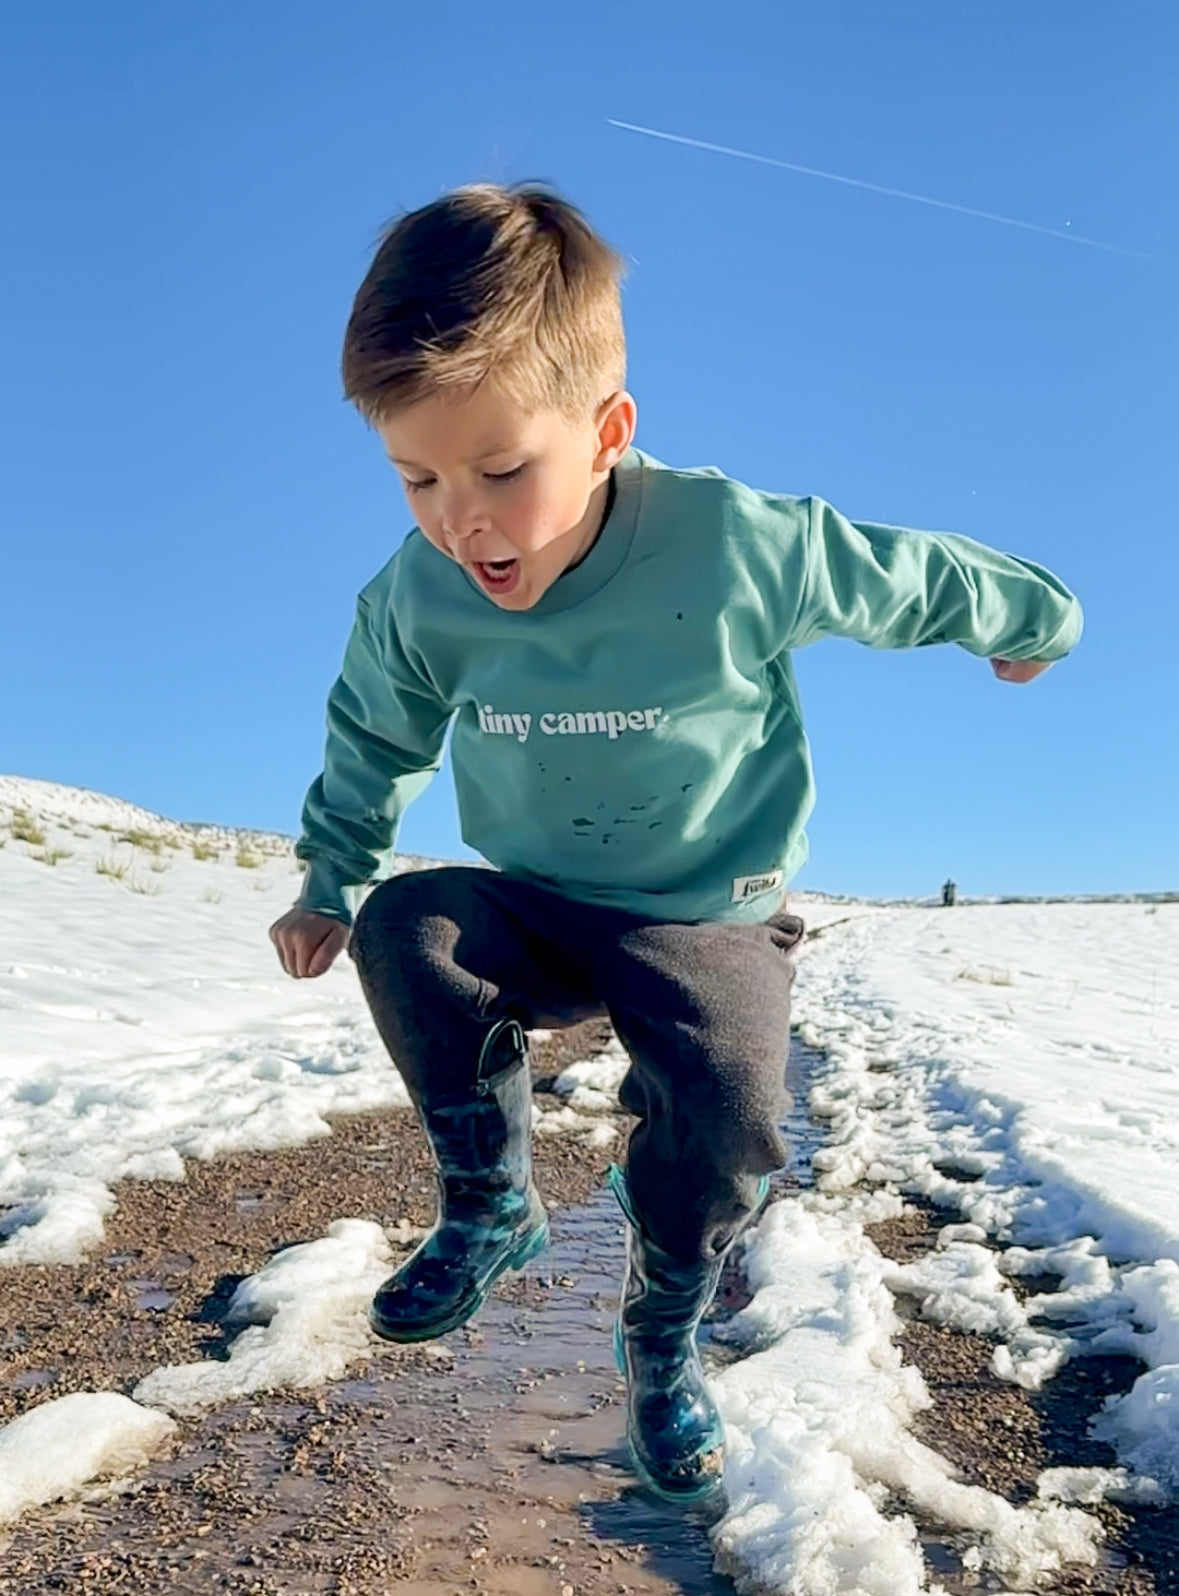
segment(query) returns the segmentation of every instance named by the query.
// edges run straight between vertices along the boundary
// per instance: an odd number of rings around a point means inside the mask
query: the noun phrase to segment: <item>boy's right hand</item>
[[[272,925],[269,934],[286,973],[296,978],[316,977],[326,972],[349,941],[350,928],[341,921],[295,906]]]

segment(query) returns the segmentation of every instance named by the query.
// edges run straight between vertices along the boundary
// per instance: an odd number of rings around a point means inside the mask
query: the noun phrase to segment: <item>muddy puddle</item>
[[[552,1243],[542,1256],[506,1282],[473,1324],[417,1354],[430,1365],[406,1370],[395,1351],[382,1357],[365,1376],[332,1388],[329,1411],[348,1412],[351,1454],[388,1484],[406,1543],[406,1563],[395,1583],[399,1596],[446,1596],[462,1588],[514,1596],[633,1591],[685,1596],[734,1596],[731,1581],[714,1573],[708,1529],[718,1510],[670,1508],[635,1484],[625,1444],[624,1389],[613,1363],[612,1334],[624,1259],[624,1225],[613,1197],[601,1190],[586,1204],[561,1210],[552,1217]],[[804,1112],[814,1058],[796,1050],[792,1071],[796,1106],[788,1122],[792,1158],[783,1182],[793,1185],[809,1177],[811,1155],[821,1139]],[[263,1463],[267,1492],[284,1488],[286,1510],[313,1515],[323,1479],[312,1469],[293,1485],[281,1445]],[[712,1318],[722,1318],[741,1302],[739,1281],[719,1298]]]
[[[371,1410],[374,1428],[396,1446],[397,1500],[412,1513],[419,1552],[460,1554],[483,1590],[496,1591],[495,1566],[505,1546],[513,1548],[514,1569],[502,1588],[526,1596],[531,1590],[550,1592],[566,1583],[583,1592],[602,1580],[604,1589],[731,1593],[733,1586],[713,1575],[706,1517],[664,1507],[634,1485],[625,1448],[623,1392],[612,1358],[611,1337],[623,1262],[623,1234],[617,1206],[604,1192],[585,1206],[553,1216],[553,1242],[542,1259],[522,1273],[483,1312],[476,1326],[442,1341],[454,1352],[446,1376],[434,1375],[414,1391],[402,1381],[366,1380],[344,1385],[340,1395]],[[428,1576],[398,1582],[406,1596],[443,1589]],[[413,1426],[428,1407],[435,1422],[419,1437]],[[533,1564],[530,1576],[519,1566],[522,1556]]]
[[[411,1515],[417,1556],[436,1566],[397,1582],[403,1596],[433,1596],[463,1569],[480,1590],[512,1592],[516,1596],[556,1590],[678,1592],[688,1596],[734,1592],[732,1582],[713,1573],[708,1527],[719,1510],[670,1508],[636,1485],[625,1447],[624,1391],[613,1362],[612,1335],[624,1258],[624,1227],[615,1201],[603,1190],[587,1203],[553,1215],[551,1244],[542,1256],[503,1286],[474,1324],[434,1345],[430,1355],[445,1368],[407,1380],[380,1364],[365,1379],[342,1383],[336,1394],[368,1416],[355,1437],[396,1479],[397,1502]],[[786,1124],[792,1156],[782,1184],[808,1182],[812,1155],[823,1138],[804,1110],[819,1056],[794,1045],[790,1083],[795,1102]],[[722,1291],[711,1318],[724,1318],[741,1300],[739,1278]],[[511,1568],[502,1567],[503,1550],[511,1547]],[[701,1335],[707,1358],[708,1324]]]

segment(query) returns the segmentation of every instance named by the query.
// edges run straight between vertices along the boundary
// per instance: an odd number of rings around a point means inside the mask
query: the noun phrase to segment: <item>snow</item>
[[[1179,904],[1001,905],[952,910],[893,909],[848,925],[837,942],[817,942],[798,1010],[804,1037],[846,1059],[848,1073],[888,1069],[901,1058],[937,1118],[918,1134],[953,1137],[948,1151],[962,1150],[978,1172],[996,1174],[1002,1187],[1038,1182],[1037,1195],[1019,1195],[1020,1232],[1042,1245],[1084,1234],[1101,1235],[1106,1253],[1127,1258],[1179,1257],[1179,1217],[1171,1201],[1179,1140]],[[1002,1214],[990,1190],[976,1220],[987,1228],[1015,1213]],[[839,1154],[851,1179],[859,1161],[850,1145]],[[893,1136],[890,1156],[912,1157]]]
[[[352,1364],[368,1356],[371,1350],[366,1311],[377,1288],[393,1272],[395,1261],[382,1228],[371,1222],[343,1218],[332,1223],[325,1238],[285,1249],[237,1287],[228,1307],[227,1322],[249,1325],[233,1340],[228,1361],[212,1360],[157,1369],[140,1382],[133,1393],[136,1401],[183,1415],[269,1389],[312,1387],[341,1377]]]
[[[1129,1394],[1110,1401],[1096,1428],[1143,1491],[1174,1495],[1179,1489],[1179,1212],[1174,1199],[1179,1116],[1179,903],[1123,903],[874,909],[815,941],[803,956],[794,1012],[802,1040],[826,1054],[830,1065],[812,1094],[811,1109],[827,1121],[828,1142],[816,1158],[819,1198],[841,1209],[864,1184],[922,1193],[948,1211],[938,1253],[911,1266],[885,1265],[883,1279],[892,1290],[916,1295],[930,1319],[1000,1335],[993,1366],[997,1375],[1035,1389],[1067,1359],[1089,1350],[1132,1353],[1148,1366]],[[1061,1275],[1061,1290],[1018,1303],[1004,1277],[1045,1272]]]
[[[177,1427],[167,1416],[115,1393],[71,1394],[42,1404],[0,1430],[0,1524],[12,1521],[28,1507],[81,1495],[87,1484],[100,1476],[126,1476],[154,1456]]]
[[[794,1013],[802,1039],[825,1055],[808,1106],[826,1127],[813,1189],[774,1204],[745,1244],[753,1300],[723,1332],[745,1355],[713,1375],[727,1430],[730,1509],[714,1532],[718,1558],[741,1590],[815,1596],[897,1596],[933,1590],[911,1513],[947,1527],[972,1567],[1016,1590],[1042,1585],[1064,1559],[1093,1563],[1101,1532],[1089,1508],[1102,1500],[1161,1503],[1179,1494],[1179,1215],[1174,1178],[1179,1132],[1179,903],[966,904],[953,909],[806,899],[796,904],[818,934],[801,953]],[[97,794],[0,777],[0,1264],[78,1259],[98,1245],[121,1178],[183,1178],[183,1158],[298,1143],[329,1133],[327,1114],[406,1103],[404,1088],[376,1038],[347,958],[314,984],[281,974],[265,930],[297,893],[298,874],[287,839],[170,822]],[[227,1360],[152,1371],[129,1400],[104,1393],[46,1402],[0,1433],[0,1517],[140,1463],[170,1434],[168,1417],[258,1392],[334,1379],[370,1352],[366,1302],[395,1262],[380,1228],[345,1215],[320,1240],[284,1250],[237,1290],[232,1309],[241,1326]],[[945,1459],[913,1437],[913,1421],[929,1400],[918,1372],[899,1361],[895,1300],[905,1295],[930,1319],[994,1337],[996,1374],[1035,1389],[1066,1361],[1094,1351],[1132,1353],[1145,1372],[1096,1419],[1117,1466],[1046,1470],[1034,1499],[1020,1509],[956,1479]],[[535,1132],[606,1141],[627,1058],[615,1046],[566,1070],[534,1111]],[[898,1211],[906,1192],[931,1198],[946,1218],[933,1253],[902,1266],[880,1257],[863,1227]],[[1020,1300],[1013,1279],[1055,1275],[1060,1289]]]
[[[299,876],[289,839],[208,827],[183,827],[101,795],[0,777],[0,1188],[0,1264],[77,1261],[101,1241],[113,1183],[125,1177],[182,1179],[182,1157],[208,1158],[231,1149],[293,1146],[330,1133],[326,1115],[408,1104],[403,1084],[376,1035],[347,957],[314,983],[294,982],[282,972],[266,932],[299,892]],[[24,810],[45,838],[34,845],[11,835],[12,816]],[[123,879],[98,873],[98,864],[128,872]],[[70,853],[51,866],[45,856],[56,849]]]
[[[754,1301],[729,1325],[724,1339],[753,1347],[749,1356],[721,1373],[714,1382],[727,1430],[726,1484],[732,1505],[716,1536],[723,1566],[742,1587],[744,1569],[756,1570],[757,1580],[807,1596],[839,1591],[865,1596],[903,1596],[926,1589],[915,1525],[906,1515],[887,1517],[880,1511],[887,1493],[897,1493],[935,1523],[978,1535],[978,1562],[1021,1584],[1055,1571],[1066,1561],[1095,1564],[1101,1528],[1094,1518],[1050,1501],[1019,1510],[986,1490],[957,1482],[945,1460],[915,1440],[908,1428],[912,1416],[931,1403],[917,1369],[904,1365],[891,1339],[898,1327],[880,1256],[863,1238],[861,1225],[847,1215],[824,1212],[805,1197],[773,1205],[746,1251],[745,1266]]]

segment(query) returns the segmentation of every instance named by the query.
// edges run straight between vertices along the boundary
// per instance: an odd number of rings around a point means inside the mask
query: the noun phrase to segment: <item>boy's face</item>
[[[505,610],[531,609],[562,573],[586,555],[601,529],[610,471],[628,448],[634,431],[635,407],[630,395],[618,392],[580,425],[553,411],[529,413],[503,396],[488,382],[458,398],[432,395],[398,411],[376,426],[388,454],[399,471],[411,510],[428,541],[467,571],[490,600]]]

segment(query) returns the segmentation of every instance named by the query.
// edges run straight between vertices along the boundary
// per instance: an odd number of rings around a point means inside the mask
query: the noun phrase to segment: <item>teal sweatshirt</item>
[[[308,863],[300,905],[348,921],[360,886],[386,875],[400,815],[438,767],[448,726],[453,722],[452,758],[463,839],[494,866],[574,899],[624,908],[662,921],[763,920],[808,854],[803,828],[815,795],[791,652],[828,635],[894,650],[952,641],[981,657],[1052,661],[1068,653],[1081,635],[1080,605],[1062,584],[1043,568],[960,537],[849,521],[824,502],[756,491],[713,470],[673,470],[632,449],[616,469],[614,506],[590,554],[522,613],[499,609],[462,569],[415,531],[362,593],[339,679],[329,695],[325,769],[308,792],[296,854]]]

